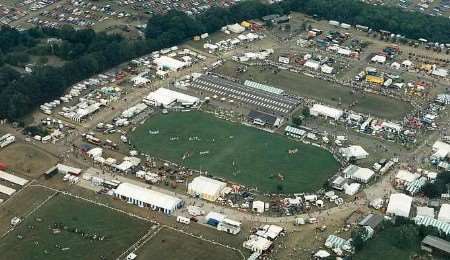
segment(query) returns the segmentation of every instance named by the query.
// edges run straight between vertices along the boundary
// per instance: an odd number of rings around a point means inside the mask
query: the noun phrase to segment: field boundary
[[[211,244],[220,246],[239,253],[241,256],[243,260],[247,259],[240,249],[223,244],[212,240],[208,239],[192,234],[180,229],[175,228],[171,226],[165,225],[161,225],[158,229],[144,240],[141,244],[136,247],[135,247],[133,251],[130,251],[131,247],[119,257],[115,260],[120,260],[123,255],[130,252],[136,251],[153,239],[154,237],[158,235],[160,231],[164,228],[177,232],[184,234],[191,237],[195,239],[198,239],[207,242]]]
[[[132,252],[134,252],[136,251],[144,245],[160,232],[160,230],[164,227],[160,225],[157,230],[154,231],[152,230],[147,233],[143,236],[136,242],[129,247],[129,248],[116,258],[116,260],[120,260],[121,259],[126,255]]]
[[[47,198],[34,208],[25,215],[22,218],[22,222],[30,216],[44,205],[49,201],[55,197],[58,193],[59,192],[54,192],[54,193],[47,197]],[[14,228],[10,228],[10,229],[0,236],[0,240],[4,238],[6,236],[12,231],[14,230]],[[32,185],[27,186],[28,187]]]
[[[0,208],[4,207],[5,203],[6,204],[12,199],[24,190],[30,186],[35,182],[35,180],[31,180],[30,182],[21,188],[21,189],[10,196],[0,204]]]
[[[151,226],[149,231],[140,238],[130,246],[115,259],[120,260],[127,254],[136,251],[140,248],[146,244],[151,240],[164,228],[187,235],[193,238],[197,239],[232,250],[239,253],[242,257],[243,260],[247,259],[240,249],[208,239],[189,233],[183,230],[178,229],[168,225],[163,225],[153,220],[133,214],[117,208],[95,201],[86,198],[81,196],[75,195],[69,192],[63,191],[50,187],[40,184],[33,184],[31,183],[24,188],[20,190],[22,191],[29,187],[37,187],[49,190],[55,192],[25,215],[23,216],[23,220],[27,219],[35,212],[55,197],[60,194],[68,196],[88,202],[96,205],[102,207],[124,214],[130,217],[136,218],[150,223],[158,227],[155,231]],[[12,231],[15,229],[10,228],[9,230],[0,236],[0,240],[1,240]]]
[[[65,195],[78,199],[100,206],[107,208],[111,210],[116,211],[129,216],[132,217],[149,222],[155,225],[159,225],[159,223],[155,221],[139,216],[135,214],[131,213],[125,211],[99,202],[76,195],[73,194],[69,192],[63,191],[53,188],[40,184],[34,184],[33,187],[40,187],[48,189],[62,194]]]
[[[246,259],[245,255],[243,254],[241,250],[224,244],[211,240],[201,237],[197,236],[182,230],[179,230],[170,226],[165,225],[162,227],[166,228],[179,232],[197,239],[203,240],[203,241],[211,243],[215,245],[218,245],[226,248],[237,252],[241,255],[244,260]]]

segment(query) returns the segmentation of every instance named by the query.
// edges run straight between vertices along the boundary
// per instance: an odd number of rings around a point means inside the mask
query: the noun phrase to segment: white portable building
[[[262,201],[253,201],[252,206],[252,211],[259,213],[263,213],[265,210],[265,203]]]
[[[241,223],[237,221],[226,218],[224,220],[220,222],[217,226],[217,230],[226,232],[232,234],[237,234],[240,232],[241,228]]]
[[[57,168],[59,173],[64,174],[79,175],[82,171],[82,169],[69,166],[62,164],[57,164]]]
[[[320,67],[320,63],[317,61],[311,60],[309,60],[305,62],[304,65],[306,67],[310,68],[314,70],[318,70]]]

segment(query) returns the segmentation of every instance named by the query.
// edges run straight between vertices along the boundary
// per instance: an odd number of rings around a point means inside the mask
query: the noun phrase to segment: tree
[[[310,115],[310,111],[309,107],[304,107],[303,111],[302,109],[302,115],[305,117],[303,118],[308,118]]]
[[[297,126],[300,126],[302,124],[303,118],[299,116],[294,116],[292,119],[293,124]]]
[[[48,63],[48,57],[44,56],[40,57],[39,57],[37,61],[38,64],[43,65],[47,63]]]
[[[416,226],[411,224],[409,225],[403,225],[401,226],[396,239],[395,238],[395,243],[396,247],[403,249],[406,249],[414,247],[420,242],[418,240],[419,236],[419,232]]]
[[[365,242],[368,238],[368,231],[365,227],[361,227],[357,229],[352,231],[351,236],[352,240],[352,244],[355,249],[355,251],[359,251],[364,247],[365,243]]]
[[[447,193],[448,191],[448,185],[450,185],[450,176],[449,172],[442,172],[438,174],[434,183],[428,183],[423,186],[421,191],[428,197],[430,198],[434,198],[439,197],[443,193]]]

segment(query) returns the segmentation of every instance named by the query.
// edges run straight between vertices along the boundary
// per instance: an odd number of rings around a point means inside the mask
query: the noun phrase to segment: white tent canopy
[[[178,60],[171,57],[166,56],[162,56],[160,57],[155,59],[154,62],[158,68],[159,69],[168,69],[172,71],[177,71],[182,68],[183,68],[188,65],[186,62],[183,62]]]
[[[409,217],[412,201],[412,197],[409,196],[401,193],[391,194],[390,198],[386,213],[392,215],[405,217]]]
[[[368,183],[375,174],[375,172],[370,169],[366,168],[364,168],[354,165],[350,165],[346,168],[345,168],[343,172],[346,178],[348,178],[364,183]]]
[[[114,192],[115,196],[125,199],[129,202],[137,205],[141,207],[149,206],[155,210],[162,210],[165,214],[170,214],[182,205],[182,200],[176,197],[172,196],[159,192],[148,189],[143,187],[128,183],[121,183]]]
[[[184,94],[179,92],[164,88],[159,88],[159,89],[151,93],[144,99],[153,105],[154,106],[159,106],[161,105],[165,107],[169,107],[175,103],[178,102],[184,104],[193,105],[199,102],[199,98]]]
[[[202,176],[201,176],[194,178],[192,182],[188,184],[188,193],[192,195],[198,195],[200,198],[211,201],[215,201],[221,194],[222,190],[226,187],[226,183],[210,178]]]
[[[310,114],[314,116],[324,116],[328,118],[332,118],[336,120],[337,120],[343,115],[343,111],[339,109],[334,108],[320,104],[314,104],[312,108],[310,110]]]
[[[430,207],[417,207],[416,210],[417,213],[416,216],[424,216],[434,218],[434,209]]]
[[[18,185],[23,186],[28,183],[28,180],[25,179],[11,174],[7,173],[3,171],[0,171],[0,179],[6,180],[7,181]]]
[[[438,220],[443,222],[450,223],[450,204],[442,204],[438,215]]]
[[[353,145],[346,148],[342,148],[341,147],[340,152],[344,158],[345,157],[347,160],[351,158],[360,159],[368,158],[367,157],[369,154],[360,146]]]
[[[16,192],[16,190],[14,189],[0,184],[0,193],[5,194],[9,196],[10,196]]]

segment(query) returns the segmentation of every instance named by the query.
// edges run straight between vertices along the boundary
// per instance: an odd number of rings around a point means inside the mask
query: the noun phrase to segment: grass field
[[[290,193],[295,192],[310,191],[320,188],[330,176],[338,170],[339,165],[328,151],[314,146],[296,142],[285,137],[229,122],[201,112],[191,112],[187,113],[171,113],[167,115],[157,115],[147,121],[144,125],[137,128],[131,135],[132,144],[140,151],[171,161],[181,163],[188,167],[196,169],[207,170],[209,174],[222,177],[249,186],[255,187],[264,192],[281,192]],[[297,153],[289,154],[288,150],[298,149]],[[158,130],[160,134],[150,134],[149,130],[154,131]],[[278,174],[284,176],[284,180],[277,178]],[[185,154],[189,154],[185,160],[181,160]],[[200,152],[208,152],[201,156]]]
[[[398,244],[404,245],[408,243],[402,243],[400,238],[400,234],[401,226],[396,226],[392,227],[389,227],[383,230],[374,236],[374,238],[368,241],[361,251],[354,255],[352,259],[357,260],[373,260],[384,259],[388,260],[393,259],[393,260],[408,259],[414,259],[413,256],[421,255],[422,251],[420,249],[420,240],[419,236],[409,238],[410,241],[414,241],[414,246],[407,246],[399,247]],[[443,259],[441,258],[434,257],[432,258],[424,257],[419,259]]]
[[[222,74],[237,78],[244,80],[249,79],[262,83],[270,84],[276,87],[284,89],[302,96],[308,97],[333,106],[338,106],[340,101],[342,108],[347,108],[356,102],[359,102],[350,109],[359,112],[393,120],[402,118],[411,108],[410,104],[386,97],[373,94],[352,93],[350,88],[337,86],[329,82],[309,77],[304,75],[286,71],[281,71],[275,74],[270,70],[262,70],[258,67],[250,66],[245,73],[237,73],[236,69],[239,65],[234,62],[227,62],[222,66],[217,68],[216,72]]]
[[[129,247],[147,232],[152,225],[146,222],[89,202],[64,195],[58,194],[27,218],[16,229],[0,240],[1,259],[27,260],[38,259],[54,260],[91,259],[114,259]],[[106,237],[102,241],[91,239],[94,234]],[[91,235],[83,237],[82,233]]]
[[[210,259],[219,260],[239,260],[243,257],[236,251],[196,238],[190,236],[174,230],[163,228],[148,242],[136,253],[138,256],[137,260],[145,260],[149,259],[154,260],[183,260],[181,259],[198,260]]]
[[[30,186],[19,192],[15,194],[15,196],[0,204],[0,234],[2,234],[8,230],[10,225],[10,220],[14,217],[19,216],[23,216],[30,212],[34,208],[43,202],[50,196],[54,193],[53,191],[39,187]]]
[[[57,164],[57,159],[52,155],[45,152],[31,145],[27,144],[19,143],[15,143],[0,150],[0,161],[7,164],[12,170],[26,175],[30,177],[37,177],[41,175],[48,169],[53,166]]]

